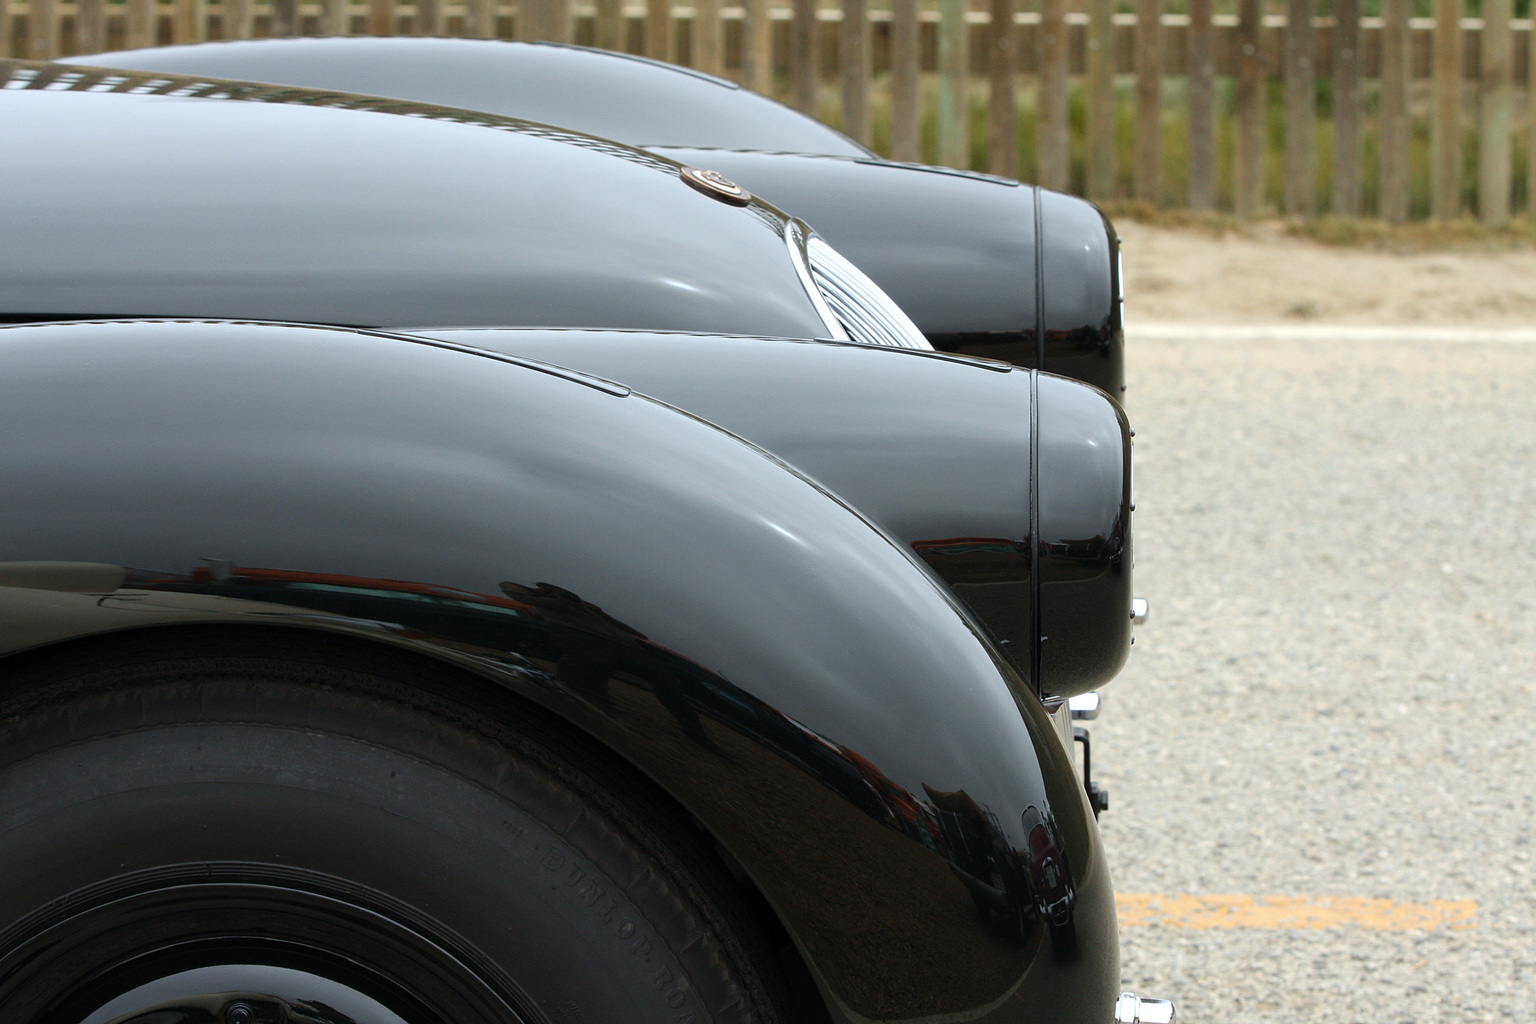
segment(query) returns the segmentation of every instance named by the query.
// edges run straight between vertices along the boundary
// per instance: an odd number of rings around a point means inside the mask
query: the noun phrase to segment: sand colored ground
[[[1536,249],[1466,252],[1395,252],[1327,246],[1286,234],[1282,224],[1260,224],[1221,236],[1197,230],[1171,230],[1123,220],[1116,223],[1122,237],[1127,288],[1128,323],[1251,324],[1330,324],[1446,327],[1536,328]]]

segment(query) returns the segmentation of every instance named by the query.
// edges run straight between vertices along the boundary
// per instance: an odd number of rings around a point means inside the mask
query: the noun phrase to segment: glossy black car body
[[[524,123],[323,93],[13,65],[0,102],[23,145],[4,151],[6,249],[0,295],[0,473],[9,483],[0,526],[0,1017],[22,1021],[364,1020],[426,1022],[636,1019],[577,968],[551,951],[617,941],[608,962],[671,1019],[732,1019],[678,959],[707,941],[645,928],[577,858],[582,822],[640,807],[683,837],[660,845],[694,859],[806,989],[777,1002],[807,1020],[1105,1021],[1118,983],[1112,888],[1090,807],[1041,693],[1070,693],[1114,674],[1128,643],[1129,449],[1119,407],[1084,385],[994,363],[850,345],[715,336],[726,330],[818,335],[826,323],[789,254],[794,225],[768,206],[728,207],[679,183],[675,164]],[[421,712],[487,706],[525,732],[579,751],[619,805],[590,804],[558,833],[452,813],[423,834],[388,831],[414,766],[465,757],[459,746],[391,762],[318,717],[344,706],[352,664],[419,678]],[[193,691],[168,721],[161,676],[224,664],[225,652],[317,667],[315,736],[378,769],[331,776],[304,728],[278,735],[260,703],[221,710],[243,687]],[[513,914],[452,866],[471,842],[527,869]],[[113,688],[62,700],[83,664],[94,679],[152,665],[117,708]],[[166,739],[129,762],[115,755],[138,734]],[[745,270],[697,267],[727,251]],[[347,323],[416,329],[416,336],[350,329]],[[332,326],[229,322],[282,317]],[[562,316],[566,330],[515,330]]]
[[[392,327],[519,324],[719,331],[826,338],[830,333],[792,259],[792,222],[764,203],[739,208],[704,196],[680,180],[678,165],[627,147],[528,122],[409,103],[154,75],[125,75],[48,65],[0,64],[6,75],[7,246],[0,255],[0,316],[11,321],[106,316],[212,316]]]
[[[1118,397],[1124,386],[1118,239],[1098,210],[1083,200],[989,175],[884,161],[832,129],[725,80],[657,62],[579,47],[453,39],[333,38],[204,44],[72,58],[88,64],[284,83],[411,99],[522,117],[618,140],[689,163],[716,169],[812,225],[890,293],[938,349],[984,355],[1085,380]]]

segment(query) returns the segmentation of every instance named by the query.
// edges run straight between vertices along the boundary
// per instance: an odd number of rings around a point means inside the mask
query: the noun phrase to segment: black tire
[[[9,1024],[89,1024],[133,1020],[261,1022],[287,1014],[293,1020],[470,1024],[747,1022],[785,1020],[780,990],[749,922],[691,826],[641,805],[603,762],[564,742],[554,747],[461,697],[443,697],[463,682],[444,670],[350,655],[342,662],[307,649],[231,648],[224,642],[148,656],[123,649],[68,663],[44,664],[5,679],[0,711],[0,1019]]]

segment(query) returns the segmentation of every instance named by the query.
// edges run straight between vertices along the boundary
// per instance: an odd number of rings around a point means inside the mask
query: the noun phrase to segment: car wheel
[[[341,659],[304,648],[234,647],[224,640],[179,645],[174,656],[122,648],[12,672],[0,692],[0,1011],[4,1021],[69,1024],[551,1024],[568,1021],[782,1021],[780,991],[748,921],[691,826],[636,797],[601,760],[464,699],[444,697],[459,681],[447,671],[356,655]]]

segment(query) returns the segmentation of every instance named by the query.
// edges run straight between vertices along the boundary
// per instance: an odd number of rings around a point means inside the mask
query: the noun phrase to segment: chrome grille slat
[[[833,314],[848,333],[850,340],[871,345],[923,350],[931,350],[932,346],[913,323],[879,287],[854,265],[819,237],[813,236],[807,240],[806,251],[815,284]]]

